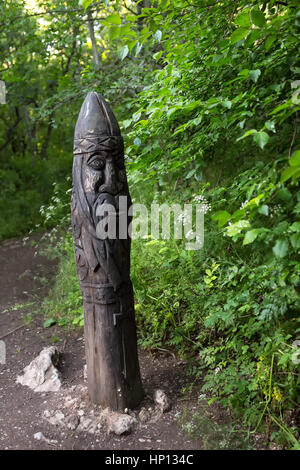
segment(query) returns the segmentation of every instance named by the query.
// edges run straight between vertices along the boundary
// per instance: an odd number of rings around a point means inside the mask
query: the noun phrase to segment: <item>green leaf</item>
[[[90,5],[93,1],[94,0],[79,0],[79,6],[84,6],[82,7],[86,10]]]
[[[216,213],[212,215],[211,219],[218,222],[218,224],[219,228],[220,228],[226,224],[231,217],[231,214],[226,211],[217,211]]]
[[[128,42],[127,43],[128,47],[130,52],[131,52],[133,48],[137,45],[138,41],[137,40],[133,40]]]
[[[269,214],[269,209],[268,205],[262,205],[262,206],[258,208],[258,213],[262,214],[263,215],[268,216]]]
[[[249,11],[247,10],[241,13],[235,18],[234,23],[242,27],[249,28],[251,25],[249,13]]]
[[[292,177],[296,178],[295,179],[300,176],[300,171],[299,167],[290,167],[288,168],[287,168],[282,172],[280,181],[283,182],[284,182],[291,178]]]
[[[245,228],[251,227],[250,226],[250,222],[247,220],[239,220],[239,221],[226,227],[227,233],[227,234],[229,237],[233,237],[237,235]]]
[[[195,126],[196,124],[196,126],[200,124],[202,120],[202,116],[198,116],[197,118],[193,119],[193,121],[192,121]]]
[[[245,204],[244,208],[245,208],[253,206],[259,206],[260,201],[265,195],[266,194],[262,193],[260,194],[254,198],[253,198]]]
[[[52,318],[49,319],[48,319],[43,323],[43,327],[46,328],[53,326],[55,323],[56,325],[56,320]]]
[[[143,46],[143,44],[138,41],[137,42],[135,48],[134,55],[137,56],[141,50]]]
[[[285,187],[284,187],[278,191],[277,196],[280,199],[285,202],[288,202],[292,197],[292,195],[290,191]]]
[[[291,234],[290,239],[291,243],[293,248],[296,250],[298,250],[300,247],[300,233],[296,233],[292,235]]]
[[[265,146],[269,140],[269,136],[266,132],[262,131],[258,132],[253,136],[254,141],[258,144],[261,149],[264,149]]]
[[[260,40],[261,34],[261,30],[259,29],[252,29],[245,42],[245,46],[248,47],[252,46],[259,38]]]
[[[120,16],[116,14],[112,14],[105,18],[105,21],[109,23],[117,25],[121,25],[121,20]]]
[[[249,69],[243,69],[243,70],[239,72],[238,77],[244,78],[248,78],[249,76]]]
[[[117,26],[112,26],[111,28],[110,26],[109,34],[109,38],[112,42],[115,38],[119,37],[120,33],[120,28]]]
[[[225,108],[230,109],[231,109],[232,105],[232,102],[230,100],[226,100],[222,102],[222,104]]]
[[[239,220],[245,216],[245,209],[243,208],[241,209],[239,209],[235,211],[232,215],[232,217],[231,217],[234,222]]]
[[[139,112],[134,113],[132,117],[133,121],[135,122],[139,121],[139,120],[141,116],[141,111],[137,111]]]
[[[288,242],[285,240],[277,240],[273,248],[273,253],[274,253],[276,257],[281,258],[285,257],[288,251]]]
[[[162,51],[160,51],[156,53],[153,55],[153,57],[157,62],[159,60],[162,55]]]
[[[247,232],[246,233],[243,241],[243,245],[246,245],[252,243],[257,237],[260,231],[259,229],[254,229]]]
[[[292,227],[290,227],[292,231],[296,232],[300,232],[300,222],[298,221],[299,222],[295,222],[290,226]]]
[[[249,75],[251,80],[255,82],[256,83],[258,79],[261,74],[261,73],[260,69],[255,69],[257,70],[250,70]]]
[[[119,49],[118,54],[119,57],[122,62],[125,59],[129,52],[129,49],[127,45],[125,45]]]
[[[119,26],[114,26],[118,29],[120,38],[122,36],[126,36],[129,32],[130,34],[130,25],[122,25],[124,26],[117,25]]]
[[[266,121],[265,123],[265,127],[269,130],[275,133],[276,133],[275,125],[274,121]]]
[[[122,122],[124,129],[128,128],[132,122],[132,120],[130,119],[126,120],[125,120]]]
[[[255,129],[251,129],[249,130],[240,137],[236,139],[237,142],[251,135],[255,135],[259,132]]]
[[[235,30],[231,36],[230,41],[233,45],[234,44],[237,42],[238,42],[246,37],[249,31],[249,29],[247,28],[239,28]]]
[[[300,150],[296,150],[293,154],[289,160],[289,163],[291,167],[295,167],[300,166]]]
[[[268,37],[265,42],[265,49],[268,51],[271,47],[272,45],[275,41],[277,37],[276,35],[272,35],[268,36]]]
[[[266,20],[264,15],[263,12],[257,9],[252,9],[251,14],[251,20],[254,25],[259,27],[263,27],[266,23]]]

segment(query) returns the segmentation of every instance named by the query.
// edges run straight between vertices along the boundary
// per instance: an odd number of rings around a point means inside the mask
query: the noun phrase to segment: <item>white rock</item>
[[[57,412],[59,413],[55,413],[55,415],[49,418],[45,418],[49,421],[49,423],[55,426],[63,426],[64,424],[64,419],[65,417],[63,413]]]
[[[42,432],[37,432],[39,433],[35,433],[33,437],[35,438],[33,439],[40,440],[46,440],[46,438],[43,434]]]
[[[76,404],[76,399],[71,399],[66,401],[65,400],[64,406],[65,408],[69,408]]]
[[[83,416],[80,420],[80,424],[78,428],[78,432],[80,430],[87,430],[89,428],[92,423],[92,419],[84,417]]]
[[[43,433],[41,432],[37,432],[39,433],[35,433],[33,437],[35,438],[33,439],[44,441],[49,444],[56,444],[59,442],[56,440],[51,440],[45,437]]]
[[[60,421],[64,420],[65,416],[62,412],[58,412],[55,414],[55,418]]]
[[[164,391],[160,389],[156,389],[158,390],[155,390],[154,395],[153,397],[155,402],[158,406],[162,412],[164,412],[168,411],[171,407],[171,403],[169,399]]]
[[[61,383],[58,371],[55,366],[57,363],[59,354],[57,348],[51,345],[50,347],[44,348],[41,352],[28,366],[24,368],[24,374],[17,377],[16,382],[27,386],[36,392],[41,392],[58,391],[61,387]]]
[[[111,412],[107,411],[106,413],[106,417],[107,429],[109,433],[113,433],[117,435],[128,434],[132,431],[133,427],[137,422],[137,420],[133,417],[127,414],[124,414],[115,412]]]

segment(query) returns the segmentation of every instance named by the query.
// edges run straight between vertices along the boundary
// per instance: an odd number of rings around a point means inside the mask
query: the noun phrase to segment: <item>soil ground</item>
[[[22,238],[9,240],[0,244],[1,275],[0,280],[0,340],[5,341],[6,353],[6,364],[0,364],[0,449],[61,449],[146,450],[191,450],[221,448],[243,448],[243,442],[236,442],[228,446],[231,423],[229,418],[221,409],[214,405],[211,412],[207,416],[206,407],[199,400],[199,392],[195,386],[192,393],[181,393],[190,387],[191,378],[186,373],[187,368],[186,363],[167,351],[161,351],[155,354],[145,351],[139,351],[142,378],[146,396],[140,407],[150,408],[154,406],[152,398],[155,388],[164,389],[172,404],[171,410],[163,414],[154,422],[138,423],[131,434],[118,436],[104,432],[97,435],[55,427],[44,418],[44,410],[58,410],[73,389],[73,394],[84,385],[83,371],[85,362],[84,351],[83,329],[77,328],[72,330],[54,326],[44,329],[43,324],[45,320],[41,312],[37,314],[36,309],[47,292],[50,283],[40,283],[44,279],[53,279],[56,268],[55,263],[39,254],[35,244],[39,241],[40,235],[29,236],[25,246]],[[62,377],[62,387],[59,392],[37,393],[27,387],[16,383],[17,376],[22,374],[24,369],[40,352],[43,348],[55,344],[60,353],[59,369]],[[203,431],[201,438],[191,438],[178,423],[178,418],[186,411],[190,417],[199,416]],[[35,433],[42,433],[48,441],[34,439]],[[186,429],[193,426],[187,417]],[[262,448],[258,437],[255,448]],[[92,409],[92,403],[87,405]]]
[[[0,449],[117,449],[121,450],[168,449],[202,449],[202,441],[189,439],[177,425],[177,417],[187,403],[180,400],[180,392],[189,382],[185,372],[185,363],[166,352],[156,355],[140,350],[140,363],[143,382],[147,395],[141,406],[151,407],[151,396],[154,390],[158,388],[165,390],[172,403],[171,410],[163,414],[159,420],[154,423],[139,424],[131,434],[122,436],[104,433],[97,436],[82,432],[67,431],[53,426],[43,418],[44,409],[59,407],[63,390],[68,391],[72,386],[83,384],[84,352],[83,333],[82,329],[68,330],[54,326],[50,328],[43,328],[44,318],[42,314],[32,314],[33,303],[39,302],[47,293],[47,289],[37,281],[42,278],[51,278],[55,271],[55,263],[39,255],[34,244],[40,238],[34,234],[24,246],[23,239],[11,239],[0,244],[1,275],[0,280],[0,339],[6,343],[6,365],[0,364]],[[27,387],[16,383],[17,376],[22,374],[23,370],[40,352],[44,347],[54,344],[62,354],[59,367],[63,381],[63,387],[61,392],[36,393]],[[36,440],[33,435],[41,431],[47,439],[58,442],[54,444]],[[193,402],[191,398],[189,405]]]

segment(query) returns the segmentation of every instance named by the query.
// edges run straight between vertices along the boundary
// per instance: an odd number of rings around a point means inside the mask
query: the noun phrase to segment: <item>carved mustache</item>
[[[114,195],[118,194],[122,189],[123,187],[123,183],[121,182],[115,182],[117,183],[107,184],[103,184],[98,188],[98,192],[101,193],[108,193]]]

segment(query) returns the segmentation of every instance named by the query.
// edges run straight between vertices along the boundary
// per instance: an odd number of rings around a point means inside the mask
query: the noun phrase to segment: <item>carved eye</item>
[[[95,170],[103,170],[105,166],[105,160],[101,158],[97,157],[98,158],[94,158],[90,163],[89,161],[89,166]]]

